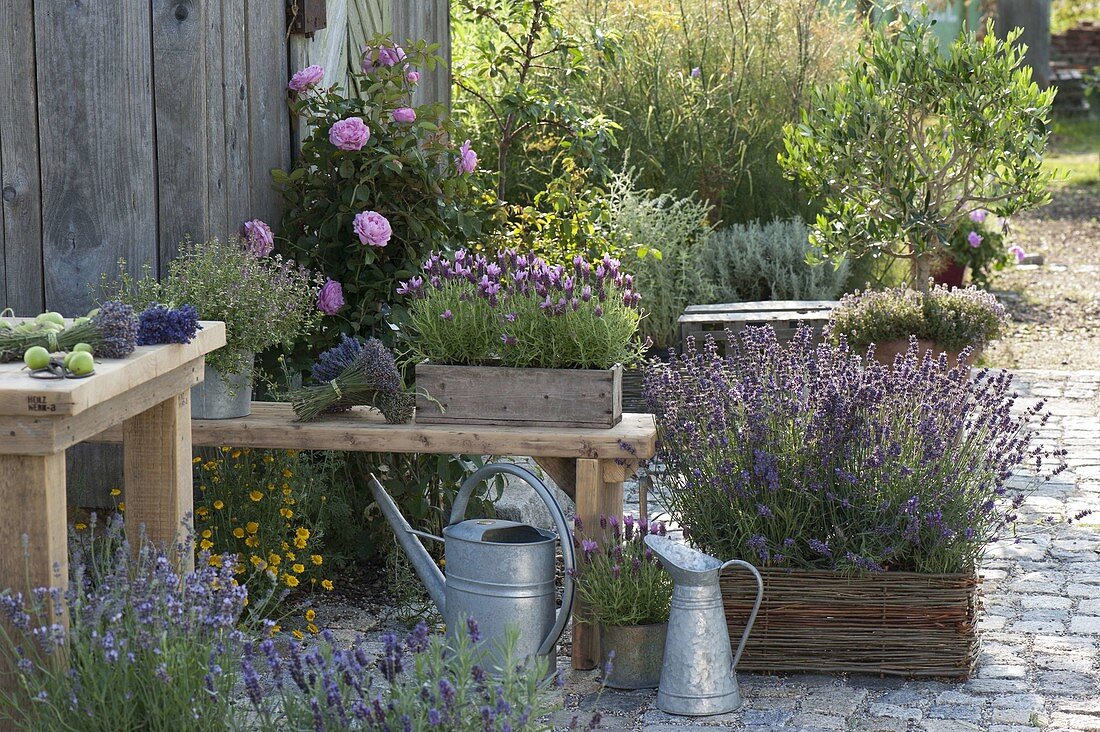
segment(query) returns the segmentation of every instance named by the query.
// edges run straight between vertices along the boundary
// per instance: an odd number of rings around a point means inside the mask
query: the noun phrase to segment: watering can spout
[[[433,535],[414,530],[403,516],[394,502],[374,475],[372,474],[369,481],[372,493],[384,516],[393,529],[397,540],[426,589],[429,595],[441,614],[445,614],[446,596],[444,575],[423,545],[419,537],[441,540]]]

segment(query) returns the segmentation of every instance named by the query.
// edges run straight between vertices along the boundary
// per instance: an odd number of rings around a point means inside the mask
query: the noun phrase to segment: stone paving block
[[[1056,712],[1051,715],[1050,722],[1051,726],[1079,732],[1100,732],[1100,717],[1092,715],[1071,714],[1062,712]]]
[[[1006,725],[1000,724],[990,726],[988,732],[1034,732],[1041,728],[1038,726],[1015,724],[1010,724]]]
[[[1009,708],[993,708],[991,715],[991,719],[993,723],[1011,725],[1027,725],[1038,724],[1042,718],[1042,714],[1041,710]]]
[[[1068,597],[1061,595],[1026,595],[1020,598],[1020,605],[1026,609],[1055,609],[1068,610],[1072,604],[1072,600]]]
[[[995,679],[1022,679],[1026,678],[1027,672],[1026,666],[1020,665],[996,664],[979,667],[977,674],[978,678]]]
[[[877,703],[889,706],[915,706],[926,700],[927,695],[920,693],[913,685],[888,693],[877,700]]]
[[[1040,668],[1051,670],[1057,670],[1074,671],[1078,673],[1089,673],[1095,664],[1096,660],[1092,655],[1064,654],[1059,655],[1036,655],[1033,660],[1034,664]]]
[[[1031,691],[1030,685],[1026,680],[1016,679],[986,678],[979,678],[966,681],[963,687],[965,691],[980,694],[1007,694]]]
[[[752,726],[769,728],[774,729],[782,729],[793,716],[793,711],[773,709],[774,710],[744,710],[740,716],[741,721],[747,726]],[[650,715],[646,714],[645,721],[649,723]]]
[[[841,716],[828,715],[816,713],[803,713],[794,716],[790,721],[789,725],[798,730],[846,730],[848,726],[846,718]]]
[[[907,732],[909,725],[907,720],[887,717],[881,717],[879,718],[864,718],[857,720],[851,728],[852,732]]]
[[[867,697],[869,692],[865,689],[846,686],[814,691],[810,689],[801,699],[801,708],[803,712],[811,712],[842,715],[848,717],[854,714]]]
[[[1093,635],[1100,635],[1100,616],[1076,616],[1071,619],[1069,631],[1073,633],[1081,633]]]
[[[649,725],[647,724],[644,728],[645,732],[682,732],[687,729],[693,732],[727,732],[730,728],[726,726],[722,726],[702,723],[698,722],[689,722],[688,726],[682,725],[663,724]]]
[[[1009,625],[1008,629],[1014,632],[1026,634],[1045,634],[1059,632],[1065,629],[1065,625],[1064,621],[1039,620],[1024,620],[1015,622]]]
[[[889,717],[908,720],[920,720],[923,716],[923,712],[918,708],[879,703],[872,703],[870,706],[870,713],[875,716],[884,717]]]
[[[1097,680],[1073,671],[1049,671],[1040,674],[1038,688],[1042,693],[1057,696],[1075,696],[1094,697],[1097,693]]]
[[[967,705],[979,707],[987,703],[988,699],[978,696],[972,695],[957,691],[951,690],[943,692],[936,696],[935,703],[938,705]]]
[[[941,719],[960,720],[977,724],[981,722],[983,715],[982,705],[936,704],[927,711],[925,715],[926,719]]]
[[[930,732],[984,732],[984,728],[978,724],[968,721],[960,719],[928,719],[923,722],[920,729]]]
[[[1033,638],[1033,648],[1036,652],[1045,653],[1081,653],[1092,654],[1096,651],[1099,640],[1092,636],[1078,635],[1044,635]]]
[[[648,707],[654,695],[650,692],[625,692],[609,689],[583,695],[578,702],[578,708],[584,710],[598,710],[602,713],[606,714],[627,716],[639,714],[644,708]]]
[[[1075,582],[1068,585],[1066,589],[1066,594],[1072,597],[1087,598],[1100,598],[1100,585],[1096,584],[1091,584],[1079,582]]]

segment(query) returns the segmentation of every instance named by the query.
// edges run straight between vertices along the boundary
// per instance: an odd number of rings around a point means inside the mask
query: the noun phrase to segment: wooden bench
[[[838,306],[838,301],[767,301],[723,304],[693,305],[688,307],[679,319],[681,342],[685,341],[689,336],[695,339],[697,347],[701,347],[703,339],[709,337],[722,345],[727,339],[726,331],[736,334],[747,326],[772,325],[780,341],[790,340],[802,325],[814,326],[816,336],[820,338],[822,326],[828,322],[832,311]]]
[[[576,503],[577,514],[587,527],[597,526],[601,515],[621,514],[623,505],[623,481],[632,476],[643,461],[654,456],[656,449],[656,429],[653,415],[626,413],[617,426],[605,429],[436,424],[387,424],[375,410],[358,406],[347,412],[327,415],[315,422],[296,423],[290,404],[253,402],[251,416],[224,420],[192,420],[190,441],[197,446],[224,446],[284,449],[519,456],[531,457]],[[598,639],[595,628],[583,623],[573,626],[573,668],[593,668],[598,662]],[[94,442],[121,442],[122,431],[111,428],[95,437]],[[646,510],[644,494],[640,496],[641,512]]]

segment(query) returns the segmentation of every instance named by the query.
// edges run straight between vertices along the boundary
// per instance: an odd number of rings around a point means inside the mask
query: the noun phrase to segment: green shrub
[[[807,225],[800,219],[789,219],[760,224],[735,225],[713,232],[700,254],[700,265],[711,283],[713,302],[744,302],[774,300],[831,300],[839,296],[849,275],[849,262],[809,264],[808,257],[820,259],[819,252],[809,244]]]

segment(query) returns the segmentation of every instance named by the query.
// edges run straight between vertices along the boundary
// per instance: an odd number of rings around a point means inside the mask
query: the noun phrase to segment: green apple
[[[69,370],[76,376],[82,376],[90,374],[94,371],[94,360],[92,354],[85,351],[74,351],[69,354],[68,365]]]
[[[33,346],[26,350],[24,356],[24,362],[29,369],[36,370],[41,369],[46,367],[50,360],[50,354],[45,347],[37,346]]]

